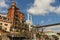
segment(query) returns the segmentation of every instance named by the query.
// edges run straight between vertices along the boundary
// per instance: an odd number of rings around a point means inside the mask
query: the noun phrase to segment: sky
[[[49,31],[56,32],[60,32],[60,25],[54,25],[56,26],[52,26],[45,28],[44,27],[44,31]]]
[[[30,14],[32,14],[32,21],[34,25],[42,25],[40,24],[45,25],[51,24],[60,23],[60,0],[14,0],[16,2],[16,6],[19,8],[22,13],[24,13],[25,17],[25,20],[27,20],[27,16],[28,12]],[[0,0],[0,13],[4,14],[2,13],[7,14],[9,6],[10,8],[12,1],[12,0]]]

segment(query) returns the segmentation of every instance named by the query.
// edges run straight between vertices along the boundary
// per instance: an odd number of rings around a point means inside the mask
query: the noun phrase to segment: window
[[[1,18],[1,14],[0,16]]]
[[[19,15],[15,14],[15,18],[18,18],[18,16]]]
[[[8,19],[9,21],[9,18]]]
[[[5,26],[8,26],[8,24],[5,24]]]
[[[3,20],[7,20],[6,16],[5,18],[4,16]]]
[[[17,22],[14,23],[17,24]]]
[[[2,28],[2,26],[0,26],[0,31]]]
[[[1,17],[1,16],[0,15],[0,17]]]
[[[1,26],[3,24],[1,23],[0,23]]]
[[[18,15],[14,15],[17,17],[18,17]]]
[[[15,17],[15,21],[18,21],[17,17],[16,19]]]
[[[0,18],[2,18],[1,15]]]

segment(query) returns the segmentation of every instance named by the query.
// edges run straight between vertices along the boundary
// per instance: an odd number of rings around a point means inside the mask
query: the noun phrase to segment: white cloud
[[[2,13],[6,13],[8,11],[4,11],[3,9]]]
[[[60,13],[60,8],[59,10],[60,6],[59,8],[57,7],[50,6],[52,5],[50,4],[56,1],[54,0],[35,0],[33,4],[27,11],[29,13],[35,14],[38,15],[36,14],[45,15],[46,13],[53,12]]]
[[[60,14],[60,7],[58,7],[55,12],[59,14]]]
[[[5,12],[7,11],[5,10],[2,9],[4,8],[8,8],[8,4],[5,3],[9,0],[0,0],[0,13]]]
[[[60,32],[60,25],[54,25],[56,26],[52,26],[46,27],[44,31],[49,31],[50,30],[54,32]]]
[[[6,5],[6,0],[0,0],[0,7],[8,7],[7,3]]]

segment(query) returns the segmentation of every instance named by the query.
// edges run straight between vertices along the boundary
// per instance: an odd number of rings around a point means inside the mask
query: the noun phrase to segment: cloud
[[[54,32],[59,32],[60,30],[60,25],[55,25],[57,26],[50,26],[45,28],[44,31],[49,31],[50,30]]]
[[[5,12],[6,12],[4,9],[4,8],[8,8],[8,4],[5,3],[9,0],[0,0],[0,13]]]
[[[55,2],[55,0],[35,0],[33,4],[31,6],[27,11],[27,12],[35,15],[39,14],[37,15],[44,15],[50,12],[53,12],[60,13],[60,8],[59,10],[60,6],[58,9],[58,7],[54,7],[50,4]]]
[[[7,3],[6,5],[6,0],[0,0],[0,7],[8,7]]]
[[[55,12],[59,14],[60,14],[60,8],[59,6]]]

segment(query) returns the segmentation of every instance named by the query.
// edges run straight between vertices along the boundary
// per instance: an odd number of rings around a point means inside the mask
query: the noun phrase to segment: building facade
[[[0,14],[0,31],[1,29],[6,31],[10,31],[11,23],[9,23],[9,18],[7,18],[7,15],[4,15]]]
[[[13,0],[12,2],[12,6],[11,4],[10,8],[8,8],[8,12],[7,15],[0,14],[0,25],[4,26],[1,28],[5,30],[7,29],[5,28],[9,28],[7,30],[9,29],[9,31],[13,29],[11,28],[17,29],[21,28],[23,26],[24,22],[24,14],[20,12],[19,8],[16,7],[16,4]],[[6,27],[7,26],[9,27]]]
[[[24,14],[20,12],[19,8],[16,7],[16,4],[13,0],[12,2],[12,6],[11,4],[10,8],[8,8],[8,12],[7,15],[2,16],[4,15],[0,15],[0,29],[10,32],[15,32],[13,33],[17,32],[21,33],[20,34],[19,33],[20,37],[24,37],[31,38],[32,40],[32,35],[33,35],[29,30],[28,24],[25,23],[25,19]]]
[[[7,28],[8,31],[12,31],[12,32],[15,31],[15,32],[18,32],[19,31],[21,35],[24,36],[26,34],[26,36],[29,30],[28,30],[28,26],[24,23],[25,19],[24,19],[24,14],[20,12],[19,8],[16,7],[16,3],[14,1],[12,1],[12,5],[10,6],[10,8],[8,8],[8,12],[7,14],[6,17],[4,16],[7,19],[6,21],[2,21],[2,20],[5,20],[2,18],[1,23],[3,23],[2,28],[3,30],[6,30],[6,28]],[[6,24],[4,25],[4,24]],[[2,15],[1,16],[2,16]],[[8,24],[8,25],[7,25]],[[6,26],[5,25],[6,25]],[[6,27],[7,26],[7,27]]]
[[[18,30],[18,28],[22,26],[20,26],[24,21],[24,14],[19,11],[19,8],[16,7],[16,4],[13,0],[12,4],[8,10],[8,14],[7,17],[9,18],[12,25],[11,27],[13,28],[17,28]]]

